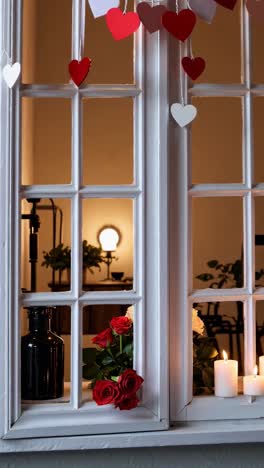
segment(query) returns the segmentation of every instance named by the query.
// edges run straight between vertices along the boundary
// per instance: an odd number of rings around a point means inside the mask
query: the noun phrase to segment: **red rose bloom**
[[[121,394],[122,394],[126,397],[132,397],[139,389],[144,380],[141,376],[137,375],[136,371],[131,369],[127,369],[119,376],[118,380],[118,384]]]
[[[94,337],[92,340],[93,343],[96,344],[102,348],[105,348],[111,344],[113,340],[112,329],[110,328],[108,328],[106,329]]]
[[[136,407],[137,407],[138,403],[139,403],[139,399],[138,399],[136,394],[134,394],[130,396],[126,396],[117,404],[116,405],[116,409],[117,407],[121,410],[130,410]]]
[[[115,400],[120,398],[120,393],[118,385],[114,382],[110,380],[98,380],[95,385],[93,389],[93,398],[97,405],[104,405],[108,404],[115,403]]]
[[[127,334],[131,328],[133,324],[132,320],[125,316],[119,316],[117,317],[113,317],[110,323],[111,326],[114,331],[119,335]]]

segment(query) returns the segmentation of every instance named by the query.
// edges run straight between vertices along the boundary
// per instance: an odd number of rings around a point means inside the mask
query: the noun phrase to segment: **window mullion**
[[[249,190],[245,184],[241,184],[200,184],[194,185],[190,188],[189,193],[192,197],[222,197],[220,196],[229,197],[240,197],[245,195]]]
[[[79,298],[81,294],[82,262],[82,208],[81,204],[80,191],[82,180],[82,152],[81,135],[82,129],[81,100],[79,90],[77,91],[72,99],[72,181],[75,192],[72,201],[72,215],[71,219],[72,245],[71,270],[71,281],[73,294],[77,299],[72,307],[71,324],[71,382],[72,386],[71,397],[71,401],[73,408],[77,409],[80,407],[82,398],[81,377],[82,365],[81,347],[82,337],[82,308],[80,307]],[[73,17],[72,54],[74,59],[79,59],[80,49],[80,40],[81,8],[82,0],[73,0]]]
[[[21,85],[21,93],[23,97],[44,97],[48,98],[52,97],[71,98],[78,92],[83,97],[117,98],[134,97],[140,94],[142,90],[140,86],[138,87],[134,85],[122,84],[100,85],[82,85],[82,87],[78,89],[71,83],[67,84],[62,84],[52,85],[47,84],[43,85],[25,84]]]
[[[191,256],[191,239],[190,235],[191,211],[191,197],[188,192],[190,179],[188,158],[189,146],[188,128],[180,128],[174,124],[169,143],[170,177],[170,193],[169,197],[170,203],[170,251],[175,253],[170,259],[170,332],[171,354],[173,358],[170,362],[170,410],[172,420],[177,419],[179,412],[192,400],[192,344],[191,319],[188,296],[190,292],[192,273],[190,262]],[[181,96],[184,92],[185,102],[187,104],[188,89],[186,77],[182,73],[182,80],[172,81],[170,87],[170,105],[174,102],[181,102]],[[176,69],[181,70],[181,56],[183,52],[183,47],[170,40],[169,69]],[[177,179],[177,174],[181,174],[181,177]],[[181,381],[181,385],[176,383]],[[178,183],[174,184],[176,179]]]
[[[12,208],[10,214],[12,221],[10,263],[10,285],[9,298],[11,309],[9,327],[9,342],[10,346],[9,365],[9,389],[11,397],[9,403],[10,424],[14,423],[19,417],[21,413],[21,351],[20,308],[21,304],[20,299],[20,254],[21,206],[20,186],[21,182],[21,162],[20,158],[21,144],[21,102],[20,87],[16,87],[10,94],[10,111],[11,118],[10,122],[9,147],[10,158],[14,163],[13,170],[10,171],[12,196],[10,200]],[[6,41],[7,39],[7,49],[13,63],[17,61],[21,63],[21,13],[22,9],[21,0],[15,2],[11,2],[9,14],[13,19],[10,30],[7,30]],[[9,2],[6,2],[6,9],[8,6]]]
[[[80,196],[83,198],[135,198],[142,193],[142,188],[137,185],[115,185],[111,186],[99,185],[94,185],[90,186],[82,186],[79,191]],[[78,190],[71,184],[60,184],[58,185],[40,185],[22,186],[21,193],[22,198],[67,198],[76,194]]]
[[[247,88],[245,84],[194,84],[189,90],[189,95],[197,97],[237,97],[244,96],[247,92]]]
[[[251,27],[249,13],[244,3],[241,10],[242,18],[242,52],[243,50],[242,61],[243,67],[242,74],[247,91],[243,98],[243,167],[244,181],[249,191],[244,198],[244,237],[243,241],[244,249],[244,284],[250,295],[247,301],[244,302],[244,332],[245,348],[244,352],[245,358],[245,370],[246,374],[250,374],[255,364],[256,340],[256,331],[255,302],[253,295],[255,284],[255,230],[254,207],[254,195],[252,190],[254,183],[254,161],[253,144],[252,105],[251,84],[252,80],[251,73]]]

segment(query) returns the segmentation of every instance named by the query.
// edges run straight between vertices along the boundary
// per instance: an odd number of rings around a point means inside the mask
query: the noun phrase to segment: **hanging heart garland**
[[[71,78],[76,85],[79,86],[85,79],[90,69],[91,63],[91,59],[87,57],[84,57],[81,61],[75,60],[73,60],[70,62],[68,67]]]
[[[88,0],[91,10],[93,14],[94,18],[99,18],[97,17],[105,16],[109,9],[118,7],[119,5],[119,0]]]
[[[167,10],[166,6],[161,5],[151,6],[146,2],[142,2],[137,5],[137,12],[142,23],[148,31],[149,33],[153,33],[161,29],[162,25],[162,16]]]
[[[237,2],[237,0],[215,0],[218,4],[228,9],[233,10]]]
[[[3,77],[7,85],[10,89],[14,86],[18,79],[20,75],[21,71],[21,66],[19,62],[16,62],[12,65],[8,64],[4,66],[3,71]]]
[[[188,57],[183,57],[182,60],[182,66],[184,70],[190,78],[194,81],[202,74],[205,69],[206,64],[205,60],[201,57],[192,58]]]
[[[140,20],[138,14],[134,12],[123,13],[120,8],[111,8],[106,15],[106,21],[108,28],[116,41],[123,39],[127,37],[133,33],[139,28],[140,24]]]
[[[187,9],[183,9],[178,14],[172,11],[166,11],[162,17],[162,23],[166,30],[172,35],[183,42],[189,37],[193,30],[196,23],[196,16],[191,10]]]
[[[187,105],[185,106],[179,103],[175,103],[171,105],[171,112],[172,116],[178,125],[182,128],[186,126],[194,120],[197,114],[197,110],[195,106],[191,105]]]
[[[262,0],[247,0],[246,2],[246,6],[250,15],[259,23],[263,23],[264,21],[264,1]]]
[[[201,19],[210,24],[212,21],[216,13],[217,5],[215,1],[213,0],[189,0],[189,5],[190,7]]]

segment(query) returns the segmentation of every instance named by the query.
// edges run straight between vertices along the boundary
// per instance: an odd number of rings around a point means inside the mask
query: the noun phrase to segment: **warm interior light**
[[[258,367],[259,366],[255,365],[253,372],[254,377],[256,377],[258,374]]]
[[[228,361],[228,356],[225,350],[223,350],[223,355],[224,361]]]
[[[115,251],[118,243],[119,241],[119,235],[117,231],[113,228],[108,227],[102,230],[99,235],[99,241],[104,251]]]

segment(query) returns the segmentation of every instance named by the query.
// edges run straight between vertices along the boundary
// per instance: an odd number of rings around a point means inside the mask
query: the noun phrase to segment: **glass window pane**
[[[99,334],[110,327],[110,322],[113,317],[122,316],[129,314],[129,318],[133,317],[133,306],[126,304],[102,304],[96,305],[83,306],[83,339],[82,343],[83,351],[83,380],[82,384],[83,396],[83,401],[86,402],[92,400],[92,393],[91,388],[93,379],[99,378],[98,371],[103,372],[104,376],[108,376],[109,369],[112,365],[112,376],[118,376],[121,370],[118,365],[120,361],[116,355],[120,350],[120,342],[119,338],[113,337],[112,348],[112,357],[109,351],[99,346],[99,343],[95,344],[92,340]],[[123,336],[122,350],[126,359],[126,364],[128,368],[133,366],[133,349],[125,347],[130,344],[133,345],[133,334],[129,333],[127,336]],[[102,357],[107,358],[106,365],[102,364]],[[111,362],[108,360],[111,356]],[[102,346],[105,343],[101,342]]]
[[[70,290],[70,264],[71,260],[70,256],[71,236],[71,204],[70,200],[64,199],[32,199],[22,201],[21,240],[21,286],[25,292],[45,292]]]
[[[255,228],[256,232],[255,241],[255,257],[256,279],[256,287],[264,287],[264,221],[263,217],[264,207],[264,201],[263,197],[255,197]]]
[[[86,81],[89,83],[100,84],[111,84],[115,83],[119,84],[130,83],[134,83],[133,70],[133,34],[124,40],[118,41],[114,40],[106,24],[105,17],[94,19],[90,9],[88,6],[86,17],[85,42],[84,55],[89,57],[93,62]]]
[[[194,304],[194,308],[198,313],[193,312],[193,391],[194,395],[214,393],[214,361],[217,359],[223,359],[222,354],[224,349],[227,353],[229,359],[233,359],[238,361],[238,375],[241,376],[238,380],[238,389],[239,393],[243,392],[244,358],[244,329],[243,306],[243,302],[213,302],[209,303],[204,303]]]
[[[129,184],[133,183],[133,98],[126,98],[124,99],[85,99],[83,102],[83,158],[84,184],[106,185],[121,184]]]
[[[21,384],[22,402],[29,404],[54,403],[64,403],[70,401],[71,381],[71,308],[67,306],[50,307],[44,306],[40,306],[21,309]]]
[[[65,184],[70,183],[71,179],[71,102],[69,99],[47,98],[22,98],[22,184]]]
[[[257,301],[256,304],[256,358],[257,356],[256,362],[258,366],[259,364],[259,373],[264,376],[264,362],[259,362],[259,358],[264,355],[264,301]]]
[[[87,199],[83,201],[83,241],[86,241],[85,246],[85,252],[83,257],[85,267],[83,285],[83,290],[105,290],[109,291],[118,290],[133,290],[133,201],[128,199]],[[98,250],[101,245],[102,251]]]
[[[237,183],[242,182],[242,104],[240,98],[192,98],[192,104],[196,106],[198,110],[198,115],[192,124],[192,180],[193,184],[204,183]]]
[[[220,6],[217,7],[217,12],[212,24],[208,24],[204,21],[198,20],[195,28],[192,34],[192,46],[194,56],[200,56],[204,58],[206,62],[206,69],[196,82],[209,83],[241,83],[241,67],[240,24],[240,0],[239,0],[233,12]]]
[[[255,84],[259,84],[264,83],[264,72],[263,51],[263,47],[262,47],[264,39],[264,34],[263,23],[261,23],[252,18],[252,26],[251,30],[252,38],[252,67],[253,81]]]
[[[238,198],[222,197],[217,198],[193,198],[193,225],[192,229],[193,237],[193,285],[194,289],[213,288],[235,288],[243,287],[243,261],[242,257],[243,235],[243,207],[242,200]]]
[[[72,0],[63,0],[63,9],[61,0],[47,0],[43,1],[27,0],[23,0],[23,24],[22,79],[23,83],[47,84],[50,83],[69,83],[68,64],[71,59],[72,14]]]
[[[253,121],[254,143],[254,175],[255,183],[264,183],[264,169],[263,146],[263,126],[262,126],[264,107],[264,97],[253,97]]]

